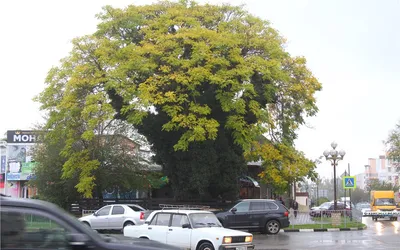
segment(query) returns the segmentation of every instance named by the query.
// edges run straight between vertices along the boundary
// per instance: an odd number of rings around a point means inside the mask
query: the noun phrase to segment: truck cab
[[[396,205],[394,191],[371,191],[371,201],[370,199],[371,205],[371,211],[376,212],[387,212],[396,211],[397,207]],[[391,221],[392,220],[398,219],[396,217],[385,215],[381,215],[383,216],[373,216],[372,219],[376,221],[377,221],[378,218],[390,217]]]

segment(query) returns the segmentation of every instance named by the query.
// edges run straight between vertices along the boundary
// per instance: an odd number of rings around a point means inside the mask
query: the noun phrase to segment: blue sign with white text
[[[19,181],[20,179],[20,173],[7,173],[6,177],[7,181]]]

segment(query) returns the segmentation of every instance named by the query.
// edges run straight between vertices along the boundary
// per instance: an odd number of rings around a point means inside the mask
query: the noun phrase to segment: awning
[[[256,180],[249,176],[243,176],[239,178],[239,180],[243,186],[251,187],[255,187],[259,188],[260,187],[258,182]]]

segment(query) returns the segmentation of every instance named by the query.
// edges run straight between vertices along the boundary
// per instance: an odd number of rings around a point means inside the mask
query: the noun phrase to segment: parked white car
[[[144,224],[146,215],[151,211],[149,211],[137,205],[131,204],[115,204],[111,205],[108,205],[101,208],[94,213],[93,214],[82,217],[78,219],[89,226],[93,229],[98,230],[121,230],[125,227],[129,225],[139,225]]]
[[[197,210],[179,210],[181,209],[167,210],[163,209],[152,212],[146,220],[145,224],[138,226],[128,226],[123,229],[124,236],[136,238],[143,238],[157,241],[185,249],[200,250],[212,250],[227,249],[244,250],[255,249],[252,243],[253,235],[249,233],[225,228],[221,225],[215,214],[209,211]]]

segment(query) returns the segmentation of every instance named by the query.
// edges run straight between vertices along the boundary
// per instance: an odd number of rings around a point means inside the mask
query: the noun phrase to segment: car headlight
[[[224,244],[228,244],[232,243],[232,237],[225,237],[224,236],[223,241]]]
[[[246,236],[245,239],[246,244],[247,243],[251,243],[253,238],[253,236]]]

